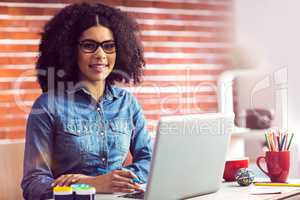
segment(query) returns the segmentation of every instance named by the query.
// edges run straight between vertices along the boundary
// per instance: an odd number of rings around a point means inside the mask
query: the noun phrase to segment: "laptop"
[[[226,153],[230,135],[233,127],[233,116],[226,116],[220,113],[212,113],[210,114],[202,114],[162,117],[158,123],[156,139],[148,182],[145,193],[138,193],[122,195],[117,199],[136,198],[150,200],[171,200],[184,199],[215,192],[220,188],[222,180],[223,171],[225,163]]]

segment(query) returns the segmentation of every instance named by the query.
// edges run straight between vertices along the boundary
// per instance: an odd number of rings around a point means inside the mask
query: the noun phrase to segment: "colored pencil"
[[[271,148],[270,143],[268,138],[267,133],[265,133],[265,137],[267,144],[269,150],[271,150]]]
[[[278,135],[276,136],[277,142],[277,150],[280,151],[280,140]]]
[[[300,187],[300,183],[280,183],[264,182],[255,182],[254,185],[257,186],[275,186],[290,187]]]
[[[288,133],[286,134],[285,145],[284,150],[287,150],[287,145],[288,141],[289,137],[288,139],[289,134]]]
[[[288,131],[283,131],[279,129],[271,129],[273,130],[269,130],[264,134],[267,146],[270,152],[271,151],[288,151],[290,148],[294,135],[294,133],[290,134],[289,135]]]
[[[287,149],[288,151],[290,148],[290,147],[292,140],[294,136],[294,134],[293,132],[289,142]]]
[[[281,151],[284,151],[285,150],[284,147],[286,136],[287,135],[284,135],[281,143]]]

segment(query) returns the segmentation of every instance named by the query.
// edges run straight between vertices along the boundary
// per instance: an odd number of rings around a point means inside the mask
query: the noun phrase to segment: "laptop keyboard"
[[[144,199],[144,194],[146,193],[142,192],[138,192],[134,193],[131,193],[120,196],[119,197],[125,198],[140,199]]]

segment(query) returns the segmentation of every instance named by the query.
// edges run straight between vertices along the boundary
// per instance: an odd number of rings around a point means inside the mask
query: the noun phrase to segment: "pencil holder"
[[[256,163],[260,170],[268,176],[271,180],[271,182],[277,182],[281,183],[286,182],[286,181],[288,177],[290,166],[290,151],[267,151],[265,155],[266,156],[259,156],[256,161]],[[261,163],[262,160],[265,160],[267,171],[262,168]]]

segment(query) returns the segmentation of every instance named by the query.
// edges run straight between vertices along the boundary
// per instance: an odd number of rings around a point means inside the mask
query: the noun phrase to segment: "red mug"
[[[259,156],[256,161],[257,166],[271,179],[271,182],[280,182],[278,183],[286,182],[289,173],[290,163],[290,152],[288,151],[267,151],[265,156]],[[264,159],[267,167],[267,171],[266,171],[261,167],[260,162],[263,158]]]
[[[248,168],[249,160],[248,158],[241,158],[243,159],[228,160],[226,161],[223,175],[223,179],[226,181],[235,181],[235,176],[237,172],[240,168]]]

